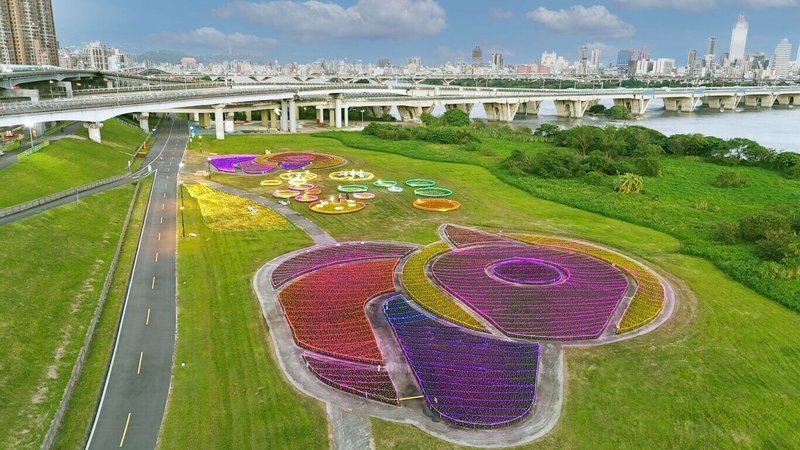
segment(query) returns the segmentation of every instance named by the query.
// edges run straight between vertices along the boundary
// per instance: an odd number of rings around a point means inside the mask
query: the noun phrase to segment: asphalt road
[[[108,376],[87,447],[91,449],[129,448],[134,449],[151,449],[155,447],[169,392],[176,330],[176,240],[178,204],[177,179],[180,164],[189,136],[187,122],[176,120],[173,124],[168,120],[163,122],[154,149],[161,148],[162,157],[156,157],[152,165],[156,172],[122,316]]]

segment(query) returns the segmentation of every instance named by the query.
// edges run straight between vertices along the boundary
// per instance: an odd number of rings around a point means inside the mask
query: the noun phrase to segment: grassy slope
[[[567,234],[614,246],[647,259],[682,278],[697,298],[683,297],[674,319],[655,333],[635,340],[601,348],[568,351],[567,399],[562,418],[553,434],[533,447],[687,447],[788,447],[800,445],[799,437],[790,427],[800,419],[800,384],[796,383],[800,359],[796,343],[800,337],[800,316],[734,282],[706,261],[679,254],[680,242],[666,234],[539,199],[499,181],[486,170],[473,166],[436,163],[348,148],[335,141],[303,136],[227,138],[224,142],[206,141],[206,149],[222,153],[264,148],[315,149],[339,154],[383,178],[430,177],[457,191],[454,197],[465,204],[461,210],[445,215],[425,214],[409,207],[411,195],[381,195],[362,213],[345,217],[309,216],[339,239],[390,238],[424,243],[435,239],[434,229],[441,221]],[[379,448],[430,448],[444,444],[411,427],[373,420],[375,438]],[[266,194],[257,184],[260,178],[218,176],[214,179]]]
[[[108,120],[102,130],[103,144],[98,144],[87,140],[65,139],[51,142],[49,147],[24,159],[13,165],[0,171],[0,186],[5,186],[0,197],[0,208],[31,200],[118,174],[126,170],[127,162],[144,137],[143,132],[121,124],[114,120]],[[88,131],[82,130],[79,135],[86,135]]]
[[[125,186],[28,218],[0,227],[0,258],[3,274],[0,278],[0,363],[0,448],[30,448],[39,446],[61,397],[93,312],[114,251],[133,190],[132,186]]]
[[[163,430],[161,447],[165,449],[206,448],[327,448],[327,428],[322,404],[299,394],[290,387],[273,358],[270,339],[256,299],[250,288],[251,279],[256,270],[267,261],[284,253],[310,245],[310,240],[300,231],[213,232],[205,226],[195,201],[185,192],[187,233],[196,232],[199,237],[183,239],[179,244],[179,326],[172,392]]]
[[[126,235],[113,281],[103,310],[100,317],[86,361],[53,448],[60,449],[74,449],[82,446],[95,411],[96,403],[112,348],[121,311],[127,291],[129,276],[137,246],[152,181],[151,177],[142,182]]]

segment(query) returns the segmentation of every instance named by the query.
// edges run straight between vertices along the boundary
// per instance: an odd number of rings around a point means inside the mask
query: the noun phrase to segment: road
[[[156,172],[125,303],[109,372],[87,446],[88,449],[130,448],[137,449],[151,449],[155,447],[169,392],[176,328],[176,239],[178,203],[177,178],[179,167],[189,136],[187,122],[176,120],[173,125],[168,121],[163,122],[158,139],[164,139],[160,152],[163,158],[156,158],[152,165]],[[160,148],[158,140],[153,149]]]
[[[73,134],[83,128],[83,122],[76,122],[64,127],[63,126],[64,132],[59,131],[49,135],[46,135],[34,138],[34,146],[46,140],[57,140]],[[22,139],[18,149],[7,152],[4,156],[0,156],[0,169],[8,167],[18,162],[18,154],[31,148],[30,139]]]

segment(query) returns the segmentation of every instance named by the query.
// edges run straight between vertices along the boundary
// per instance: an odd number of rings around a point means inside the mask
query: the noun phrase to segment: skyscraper
[[[587,72],[589,54],[588,47],[584,45],[579,48],[578,74],[586,74]]]
[[[51,0],[0,0],[0,64],[43,65],[58,65],[58,44],[55,32]]]
[[[688,55],[687,62],[687,69],[689,70],[689,74],[693,72],[696,64],[697,55],[697,51],[695,50],[691,50]]]
[[[711,56],[713,60],[714,55],[715,57],[716,43],[717,39],[715,35],[709,38],[709,39],[707,55]]]
[[[481,67],[483,64],[482,51],[481,49],[477,44],[474,49],[472,51],[472,65],[475,67]]]
[[[591,66],[597,69],[600,65],[601,55],[601,53],[600,49],[592,49],[591,54]]]
[[[493,67],[497,69],[502,69],[504,66],[504,62],[502,53],[496,52],[498,53],[492,53],[491,56],[491,62]]]
[[[775,74],[777,78],[786,78],[789,76],[790,68],[790,61],[792,46],[788,39],[784,39],[776,46],[775,55],[773,59],[773,66],[775,70]]]
[[[617,68],[620,73],[624,74],[628,73],[629,66],[631,59],[632,52],[629,50],[619,50],[617,57]]]
[[[749,25],[744,16],[745,15],[740,15],[732,30],[731,40],[729,54],[728,54],[731,65],[737,64],[744,61],[744,59],[748,29]]]

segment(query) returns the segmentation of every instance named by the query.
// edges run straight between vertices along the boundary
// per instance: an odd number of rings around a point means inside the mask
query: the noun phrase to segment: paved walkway
[[[180,162],[188,140],[188,127],[185,121],[176,121],[173,128],[169,121],[165,121],[154,148],[162,143],[160,154],[164,157],[151,163],[156,171],[122,314],[110,367],[87,447],[93,449],[127,448],[142,449],[155,449],[170,388],[176,327],[176,254],[178,194],[177,178]]]

